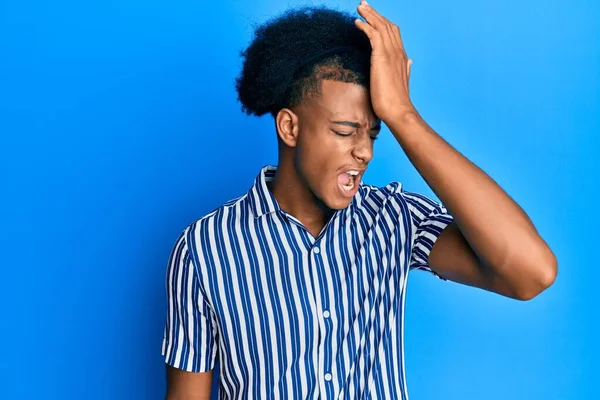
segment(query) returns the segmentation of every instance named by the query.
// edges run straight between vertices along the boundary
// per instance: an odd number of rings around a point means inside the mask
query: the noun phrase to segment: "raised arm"
[[[429,255],[429,262],[433,270],[447,279],[478,287],[520,300],[527,300],[533,298],[553,283],[557,274],[557,260],[524,211],[490,177],[441,138],[421,117],[413,105],[409,95],[409,84],[411,61],[405,52],[398,26],[393,24],[363,1],[357,9],[367,22],[357,20],[356,24],[369,38],[372,46],[371,65],[371,100],[375,113],[389,128],[409,159],[427,183],[448,209],[455,220],[442,232]]]

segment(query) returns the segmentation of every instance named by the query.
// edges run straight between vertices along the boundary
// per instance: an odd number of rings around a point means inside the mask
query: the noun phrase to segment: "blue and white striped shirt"
[[[225,399],[354,399],[358,398],[407,399],[403,350],[403,314],[408,270],[419,268],[432,272],[427,263],[428,254],[440,233],[453,219],[444,206],[420,194],[404,191],[400,183],[394,182],[382,188],[362,183],[348,208],[336,211],[316,239],[296,218],[281,209],[266,184],[273,179],[276,167],[267,165],[260,172],[250,190],[244,195],[227,203],[186,227],[176,242],[168,264],[166,282],[168,306],[162,353],[169,365],[186,371],[203,372],[212,369],[218,357],[220,367],[219,397]]]

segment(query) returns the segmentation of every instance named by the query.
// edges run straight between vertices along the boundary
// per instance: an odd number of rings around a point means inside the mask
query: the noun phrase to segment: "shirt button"
[[[326,381],[331,381],[332,377],[333,376],[329,373],[327,373],[324,378],[325,378]]]
[[[313,251],[315,254],[319,254],[320,253],[320,249],[317,247],[315,247],[314,246]]]
[[[326,309],[323,313],[323,317],[325,318],[329,318],[330,314],[331,313],[327,310]]]

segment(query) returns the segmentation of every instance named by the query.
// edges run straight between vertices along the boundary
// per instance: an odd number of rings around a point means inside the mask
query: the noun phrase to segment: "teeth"
[[[355,176],[359,174],[359,171],[348,171],[347,173],[352,176]]]

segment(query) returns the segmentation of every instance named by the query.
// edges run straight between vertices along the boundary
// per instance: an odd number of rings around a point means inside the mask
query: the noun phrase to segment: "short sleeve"
[[[203,296],[199,280],[192,262],[186,239],[187,228],[178,238],[172,250],[167,268],[166,279],[167,309],[167,316],[162,345],[162,354],[167,364],[179,369],[191,372],[205,372],[214,368],[216,357],[216,325],[213,313]]]
[[[431,269],[428,263],[428,258],[433,246],[442,232],[454,219],[443,204],[435,201],[428,197],[417,193],[403,191],[402,193],[408,204],[413,226],[413,243],[409,267],[410,270],[419,269],[427,271],[433,274],[442,280],[446,280]]]

